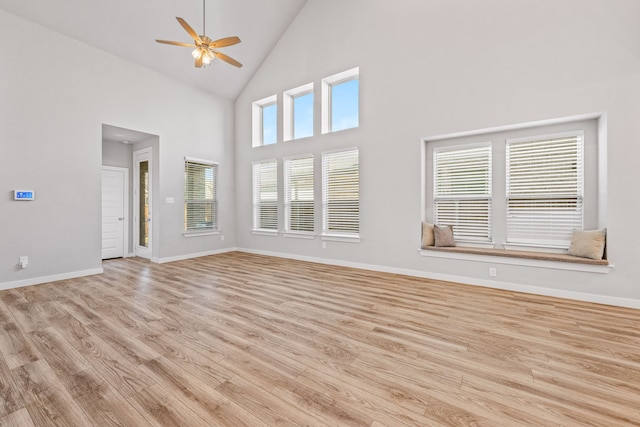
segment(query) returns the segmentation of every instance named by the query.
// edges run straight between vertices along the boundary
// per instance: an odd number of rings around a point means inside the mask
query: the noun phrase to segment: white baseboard
[[[569,299],[615,306],[640,309],[640,300],[630,299],[585,293],[518,284],[453,275],[432,273],[424,271],[398,268],[371,264],[349,262],[340,260],[303,256],[292,254],[233,247],[223,249],[183,255],[173,257],[157,258],[151,260],[156,263],[164,263],[236,251],[331,265],[417,277],[434,280],[446,281],[518,292]],[[0,290],[4,290],[46,283],[75,278],[94,275],[104,273],[102,268],[78,271],[55,275],[38,277],[16,281],[0,283]]]
[[[339,260],[302,256],[291,254],[241,248],[237,248],[238,251],[262,255],[272,256],[331,265],[361,269],[417,277],[434,280],[454,282],[469,285],[540,295],[608,305],[640,309],[640,300],[630,299],[555,289],[519,284],[474,278],[463,276],[440,274],[423,271],[368,264],[349,262]]]
[[[103,268],[95,268],[97,269],[92,269],[72,272],[55,275],[38,277],[16,281],[0,283],[0,290],[5,290],[40,284],[58,281],[99,274],[103,274]]]
[[[235,248],[225,248],[221,249],[203,252],[187,254],[172,257],[156,258],[151,259],[152,262],[161,264],[189,259],[201,257],[205,256],[214,255],[235,251],[238,250]]]

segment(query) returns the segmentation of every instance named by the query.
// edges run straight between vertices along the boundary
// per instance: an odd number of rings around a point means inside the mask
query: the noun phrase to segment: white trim
[[[640,309],[640,300],[561,290],[534,286],[515,284],[490,280],[477,279],[461,276],[438,274],[422,271],[343,261],[323,258],[301,256],[297,255],[266,251],[255,250],[244,248],[236,248],[237,251],[256,254],[317,263],[328,265],[333,265],[394,274],[398,274],[434,280],[447,281],[476,286],[533,294],[601,304]]]
[[[271,236],[276,237],[279,235],[279,231],[275,230],[271,231],[272,230],[260,229],[254,229],[250,231],[252,232],[251,233],[255,235],[267,236]]]
[[[275,104],[277,109],[278,98],[276,94],[259,100],[252,103],[252,147],[258,147],[265,146],[263,139],[263,116],[262,112],[263,108]],[[277,134],[276,136],[276,144],[278,141]],[[274,144],[266,144],[270,146]]]
[[[421,139],[424,142],[430,142],[472,136],[476,136],[485,134],[515,130],[560,124],[596,119],[606,118],[606,113],[588,113],[590,114],[585,114],[553,119],[549,119],[495,127],[459,132],[425,137]]]
[[[150,261],[160,264],[167,263],[201,257],[205,256],[216,255],[235,251],[238,249],[231,247],[233,248],[227,248],[221,249],[202,252],[186,254],[170,257],[158,258],[154,258]]]
[[[582,272],[606,274],[614,267],[612,264],[606,265],[598,265],[546,260],[512,257],[489,254],[485,255],[455,252],[449,252],[419,249],[420,256],[445,259],[450,259],[508,265],[540,268]]]
[[[183,232],[183,236],[186,238],[196,237],[201,236],[216,235],[220,234],[221,230],[217,229],[215,230],[210,230],[199,232],[197,231]]]
[[[33,278],[15,281],[0,283],[0,290],[5,290],[53,282],[70,279],[101,274],[103,273],[103,268],[97,268],[93,269],[83,270],[54,275],[37,277]]]
[[[282,234],[283,237],[289,238],[306,239],[311,240],[315,239],[316,235],[315,233],[297,232],[289,231],[287,231]]]
[[[294,106],[295,98],[309,94],[313,94],[315,97],[314,88],[314,83],[311,82],[292,89],[288,90],[283,93],[283,141],[290,141],[302,138],[295,138],[294,131]],[[314,106],[315,104],[315,98],[314,100]]]
[[[185,155],[184,160],[185,162],[189,162],[202,164],[209,165],[218,165],[218,167],[220,163],[219,161],[215,161],[203,159],[194,158],[186,156]]]
[[[608,183],[607,164],[608,160],[607,153],[608,151],[607,146],[608,142],[607,133],[607,113],[603,113],[598,117],[597,126],[597,137],[598,143],[597,147],[598,151],[598,193],[598,223],[597,228],[604,228],[607,226],[608,218]]]
[[[154,178],[153,147],[146,147],[141,149],[133,151],[133,208],[133,250],[136,256],[148,259],[153,258],[153,245],[157,242],[154,242],[153,235],[155,212],[153,202],[155,189],[153,183]],[[138,244],[139,240],[140,220],[139,215],[140,205],[140,198],[138,194],[139,190],[140,176],[139,178],[140,171],[139,164],[144,161],[148,161],[148,172],[149,178],[148,189],[150,213],[150,218],[148,232],[148,247],[143,247]]]
[[[359,79],[360,74],[359,71],[359,66],[351,69],[344,71],[322,79],[321,82],[321,134],[325,134],[333,132],[331,129],[331,86],[337,84],[354,79]]]

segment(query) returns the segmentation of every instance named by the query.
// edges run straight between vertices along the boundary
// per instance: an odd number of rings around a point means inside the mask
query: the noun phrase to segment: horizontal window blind
[[[195,161],[185,160],[184,211],[184,229],[186,232],[218,229],[217,182],[218,164],[206,163]]]
[[[583,136],[581,132],[568,135],[563,135],[528,141],[507,142],[506,154],[507,158],[507,242],[555,247],[568,248],[573,230],[583,228]]]
[[[490,145],[480,147],[450,150],[440,150],[434,151],[434,222],[443,225],[453,225],[455,239],[475,241],[491,241],[491,197],[492,175],[491,167],[492,159]]]
[[[273,230],[278,230],[277,209],[278,200],[277,181],[277,160],[268,160],[270,161],[253,162],[253,203],[254,211],[253,215],[254,229]]]
[[[285,226],[287,231],[306,232],[314,232],[314,160],[313,156],[307,156],[298,158],[285,159],[284,163],[285,209]]]
[[[359,155],[358,148],[346,151],[327,153],[322,154],[323,217],[323,233],[330,234],[359,235]]]

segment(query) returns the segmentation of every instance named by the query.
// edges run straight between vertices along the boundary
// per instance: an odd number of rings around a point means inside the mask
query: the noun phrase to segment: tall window
[[[334,132],[359,126],[359,68],[357,67],[329,77],[322,80],[322,133]]]
[[[253,214],[254,230],[277,231],[278,227],[277,212],[278,197],[277,184],[277,160],[253,162],[253,206],[254,210]]]
[[[357,237],[359,233],[359,156],[358,149],[352,149],[346,151],[323,153],[322,158],[323,217],[323,235],[339,235]]]
[[[507,167],[507,242],[555,247],[568,247],[573,229],[583,229],[583,132],[573,133],[543,137],[507,141],[506,151]]]
[[[277,142],[277,96],[274,95],[252,103],[252,129],[253,127],[252,143],[253,147],[273,144]]]
[[[314,103],[313,82],[285,92],[284,93],[283,102],[284,140],[286,141],[313,136],[314,130]]]
[[[184,228],[185,232],[198,232],[214,230],[218,228],[217,181],[218,165],[213,162],[190,159],[186,158],[185,163],[184,198]]]
[[[460,149],[448,149],[434,150],[434,222],[453,226],[455,236],[459,239],[477,241],[491,241],[491,188],[492,184],[491,167],[491,145],[485,145],[480,147]]]
[[[313,156],[307,156],[303,157],[284,159],[285,214],[285,230],[291,232],[308,232],[312,233],[314,230],[314,160]]]

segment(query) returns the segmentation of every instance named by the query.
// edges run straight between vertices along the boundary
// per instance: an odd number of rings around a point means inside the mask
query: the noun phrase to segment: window
[[[350,237],[358,237],[359,231],[359,154],[357,148],[346,151],[323,153],[322,158],[323,217],[323,234]]]
[[[260,231],[277,231],[278,227],[277,210],[278,199],[277,182],[277,160],[267,160],[269,161],[253,162],[253,205],[254,211],[253,215],[254,229]]]
[[[506,146],[507,224],[507,243],[514,243],[566,248],[569,246],[573,229],[583,229],[583,132],[572,133],[531,139],[508,140]]]
[[[217,181],[218,166],[215,162],[185,158],[184,204],[184,231],[188,233],[191,232],[199,232],[216,230],[218,228]]]
[[[453,226],[455,238],[473,241],[491,241],[491,187],[492,183],[491,168],[491,146],[487,144],[479,147],[459,149],[446,149],[434,150],[434,222]]]
[[[606,116],[595,115],[590,117],[566,118],[435,137],[424,140],[424,220],[430,222],[453,226],[456,239],[461,245],[562,253],[569,247],[571,235],[574,229],[597,229],[606,227]]]
[[[328,77],[322,80],[322,133],[334,132],[359,126],[359,67]]]
[[[284,159],[285,214],[285,231],[292,232],[313,233],[314,229],[314,160],[313,156],[307,156],[303,157]]]
[[[284,134],[284,140],[286,141],[308,137],[314,135],[314,102],[313,83],[310,83],[291,90],[284,93],[283,104]]]
[[[277,96],[274,95],[253,103],[252,110],[252,124],[253,130],[252,143],[253,147],[274,144],[277,142]]]

